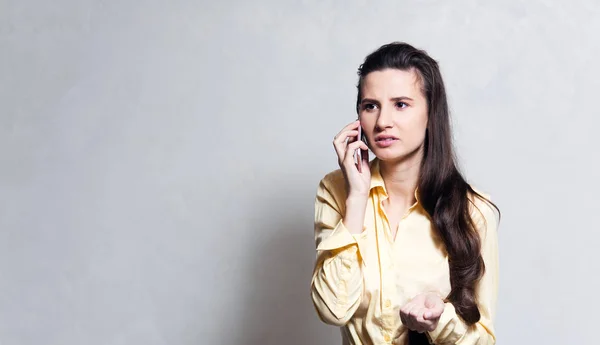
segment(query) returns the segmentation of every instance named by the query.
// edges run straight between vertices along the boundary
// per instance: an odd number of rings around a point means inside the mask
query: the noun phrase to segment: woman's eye
[[[407,107],[409,105],[403,102],[397,102],[396,105],[397,107],[402,109],[403,108]]]
[[[364,110],[370,111],[375,109],[376,107],[376,105],[374,104],[365,104],[363,107]]]

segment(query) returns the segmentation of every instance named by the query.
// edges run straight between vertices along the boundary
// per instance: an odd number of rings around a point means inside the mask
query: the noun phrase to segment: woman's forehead
[[[362,94],[363,98],[382,98],[407,97],[414,98],[421,94],[421,83],[417,72],[413,69],[408,70],[390,69],[372,72],[366,75],[363,81],[362,90]]]

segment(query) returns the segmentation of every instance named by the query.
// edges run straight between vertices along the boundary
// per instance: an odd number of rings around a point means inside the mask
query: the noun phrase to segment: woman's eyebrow
[[[396,102],[401,101],[415,101],[411,98],[406,96],[398,96],[400,97],[396,97],[390,98],[390,101]],[[376,100],[368,98],[364,98],[361,100],[361,104],[365,103],[369,103],[378,104],[380,103]]]
[[[379,103],[377,100],[368,98],[364,98],[361,100],[361,104],[368,103],[380,104]]]
[[[411,98],[406,96],[401,96],[400,97],[396,97],[389,99],[392,101],[396,101],[394,102],[400,101],[404,101],[406,100],[411,101],[415,101]]]

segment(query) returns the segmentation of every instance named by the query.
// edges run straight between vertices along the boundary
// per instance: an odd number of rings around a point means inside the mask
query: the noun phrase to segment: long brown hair
[[[468,184],[457,167],[452,140],[449,111],[445,89],[438,63],[424,51],[402,42],[395,42],[385,45],[368,55],[358,71],[359,76],[357,102],[357,113],[362,99],[362,87],[365,76],[372,72],[386,69],[415,70],[421,83],[422,91],[428,102],[428,125],[426,131],[424,147],[424,157],[421,167],[418,188],[420,201],[423,207],[428,213],[437,232],[443,241],[448,255],[450,274],[451,291],[446,300],[454,305],[457,313],[467,324],[474,324],[480,320],[480,312],[476,302],[475,286],[485,272],[485,267],[481,252],[481,241],[470,213],[471,209],[469,203],[473,202],[470,196],[477,197],[493,206],[499,211],[495,204],[479,194]],[[412,332],[411,339],[425,338]],[[413,339],[411,344],[421,342]]]

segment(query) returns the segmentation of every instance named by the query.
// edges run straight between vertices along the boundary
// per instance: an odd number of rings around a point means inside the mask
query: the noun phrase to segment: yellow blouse
[[[394,242],[382,203],[388,196],[379,169],[379,161],[375,158],[371,163],[371,192],[367,206],[363,232],[358,235],[351,234],[345,227],[342,221],[345,206],[346,194],[344,178],[340,170],[329,173],[320,181],[315,202],[315,224],[316,260],[311,285],[311,296],[318,315],[323,322],[341,327],[344,344],[408,344],[408,330],[401,322],[398,310],[415,296],[423,292],[434,291],[445,297],[451,290],[448,261],[443,242],[436,234],[425,210],[420,206],[417,193],[417,201],[400,220]],[[491,206],[477,198],[472,198],[476,207],[471,213],[481,237],[482,253],[486,268],[484,276],[477,285],[476,294],[481,317],[479,322],[470,327],[457,315],[452,304],[447,302],[436,330],[426,333],[431,343],[441,345],[459,344],[466,345],[486,345],[495,344],[494,321],[498,287],[498,271],[497,214]]]

